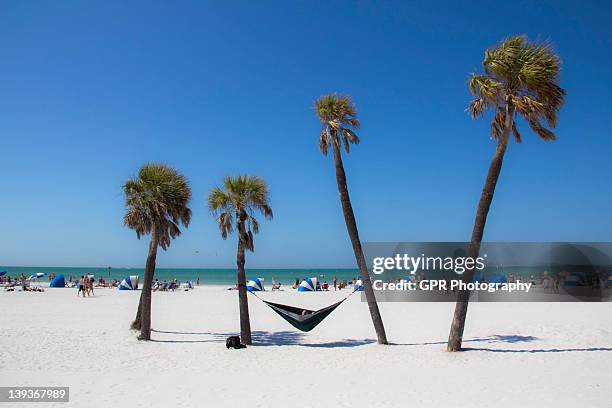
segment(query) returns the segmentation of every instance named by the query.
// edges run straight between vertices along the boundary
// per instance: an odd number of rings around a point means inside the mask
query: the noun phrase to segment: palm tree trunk
[[[504,131],[498,142],[496,150],[491,162],[478,206],[467,256],[476,259],[479,255],[479,253],[487,217],[501,170],[513,122],[514,110],[513,106],[507,102],[506,109],[506,116],[504,126]],[[470,292],[466,290],[462,290],[458,292],[456,305],[449,335],[447,346],[447,350],[452,352],[461,350],[462,340],[467,313]],[[463,281],[469,284],[473,279],[473,269],[468,269],[464,274]]]
[[[137,312],[136,316],[134,320],[131,324],[130,328],[136,330],[140,330],[141,326],[142,305],[143,296],[143,292],[141,290],[141,294],[139,300]]]
[[[141,301],[139,306],[140,318],[140,334],[138,338],[140,340],[150,340],[151,334],[151,310],[152,284],[155,271],[156,259],[158,243],[156,228],[153,226],[151,241],[149,247],[149,252],[146,263],[142,289],[141,290]]]
[[[337,184],[346,225],[353,249],[360,275],[369,309],[379,344],[388,344],[386,335],[382,319],[376,300],[370,277],[368,271],[360,240],[355,218],[348,191],[346,177],[342,161],[340,148],[339,144],[333,142],[333,147]]]
[[[237,254],[237,281],[239,300],[240,324],[240,336],[242,344],[252,345],[250,322],[248,306],[248,301],[246,287],[246,279],[244,266],[245,264],[245,255],[244,224],[240,217],[237,213],[237,231],[239,236]]]

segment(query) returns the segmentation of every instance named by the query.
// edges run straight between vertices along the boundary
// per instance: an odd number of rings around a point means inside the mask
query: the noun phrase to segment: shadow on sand
[[[290,331],[269,332],[267,331],[252,331],[253,346],[286,346],[297,345],[305,347],[338,348],[355,347],[375,343],[375,340],[369,339],[358,340],[352,339],[345,339],[338,341],[326,343],[303,344],[304,334],[300,332]],[[152,329],[152,332],[173,336],[164,336],[173,338],[165,339],[153,339],[150,341],[161,343],[225,343],[227,337],[237,334],[235,333],[190,332],[159,330]],[[196,339],[188,338],[182,336],[202,336]]]
[[[481,348],[463,348],[462,351],[479,351],[499,353],[555,353],[578,352],[612,352],[612,348],[606,347],[592,347],[588,348],[567,348],[539,349],[503,349]]]
[[[376,343],[375,339],[346,339],[325,343],[303,343],[305,336],[302,332],[290,331],[269,332],[265,331],[252,331],[253,346],[298,346],[316,348],[341,348],[356,347]],[[164,343],[217,343],[224,344],[227,337],[237,334],[235,333],[189,332],[156,330],[152,328],[152,332],[168,335],[169,339],[152,339],[151,342]],[[500,353],[555,353],[578,352],[612,352],[612,347],[568,348],[536,349],[505,349],[481,347],[464,347],[462,351],[474,351]],[[528,343],[539,339],[533,336],[511,335],[491,335],[491,336],[466,339],[462,343],[502,343],[507,344]],[[445,345],[447,341],[438,341],[436,342],[406,343],[390,343],[391,346],[416,346]],[[182,336],[199,336],[195,339]]]
[[[490,335],[492,336],[474,338],[470,339],[464,339],[463,343],[481,342],[494,343],[509,343],[530,342],[539,339],[533,336],[509,335]],[[403,346],[416,346],[439,345],[443,345],[447,344],[447,341],[440,341],[436,342],[408,343],[390,343],[390,345]]]

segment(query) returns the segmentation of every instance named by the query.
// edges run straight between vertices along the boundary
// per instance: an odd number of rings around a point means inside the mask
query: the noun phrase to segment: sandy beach
[[[444,352],[454,303],[380,303],[391,346],[377,346],[366,304],[354,295],[311,333],[299,333],[256,298],[250,297],[251,319],[255,345],[245,350],[226,350],[225,337],[238,333],[238,293],[218,287],[199,287],[192,291],[155,293],[153,299],[153,342],[139,342],[128,328],[141,292],[97,288],[95,297],[82,299],[71,289],[50,289],[43,293],[0,292],[1,321],[0,350],[0,382],[5,385],[34,386],[53,385],[70,387],[71,402],[57,406],[84,407],[112,406],[139,407],[197,406],[232,407],[243,405],[254,407],[345,407],[366,406],[389,407],[409,406],[506,407],[526,406],[569,407],[609,407],[612,378],[612,303],[471,303],[464,345],[472,350],[462,353]],[[290,290],[260,295],[268,299],[314,308],[325,306],[346,295],[348,291],[336,292],[299,293]]]

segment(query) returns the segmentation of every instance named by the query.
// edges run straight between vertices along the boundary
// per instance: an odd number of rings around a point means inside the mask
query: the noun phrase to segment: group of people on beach
[[[347,282],[346,280],[338,281],[335,275],[332,280],[333,286],[334,291],[339,290],[346,288],[350,285],[354,287],[358,280],[355,278]],[[322,283],[318,280],[317,280],[315,288],[316,291],[330,291],[330,286],[326,279]],[[299,278],[295,278],[295,282],[292,286],[292,289],[297,289],[300,285],[301,282]],[[306,278],[303,279],[306,280]]]
[[[94,283],[95,281],[93,276],[87,275],[88,276],[82,275],[80,279],[79,279],[77,283],[78,289],[77,296],[80,296],[82,294],[83,297],[90,296],[94,296]]]
[[[10,275],[6,275],[0,276],[0,282],[4,287],[6,291],[15,291],[15,287],[21,286],[21,290],[28,292],[44,292],[45,290],[44,288],[37,286],[32,286],[26,277],[22,272],[18,277],[13,279]]]
[[[174,291],[181,288],[185,290],[194,289],[193,281],[186,281],[183,285],[175,278],[169,281],[163,280],[163,283],[156,278],[152,286],[152,291]],[[197,283],[199,286],[199,277]]]

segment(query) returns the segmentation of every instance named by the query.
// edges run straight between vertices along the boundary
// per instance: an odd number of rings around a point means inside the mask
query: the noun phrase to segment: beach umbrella
[[[248,284],[247,282],[246,288],[249,292],[264,291],[265,291],[264,285],[263,280],[264,282],[264,278],[254,278],[256,279],[249,280]]]
[[[6,272],[8,271],[0,271],[0,276],[2,276],[8,273]]]
[[[317,279],[316,277],[311,277],[313,278],[308,278],[302,281],[298,287],[297,290],[300,292],[304,292],[315,291],[316,287]]]
[[[31,276],[26,279],[28,280],[34,280],[42,277],[45,276],[45,273],[40,272],[38,273],[37,273],[30,275]]]
[[[138,278],[140,278],[136,275],[132,275],[124,278],[121,282],[118,287],[118,290],[136,290],[138,287]]]

